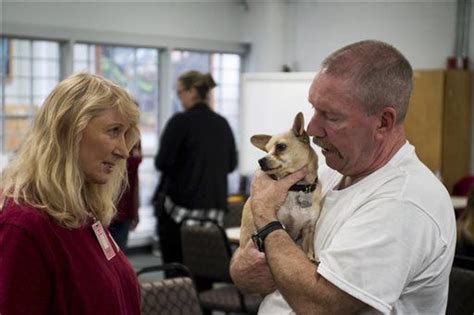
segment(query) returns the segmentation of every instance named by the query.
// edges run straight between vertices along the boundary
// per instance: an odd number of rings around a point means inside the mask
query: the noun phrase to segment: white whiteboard
[[[242,79],[241,138],[240,142],[239,165],[240,173],[247,176],[252,175],[258,167],[258,160],[265,154],[250,143],[250,137],[255,134],[267,134],[272,135],[291,129],[295,115],[300,111],[304,114],[305,122],[306,127],[313,113],[313,109],[308,101],[308,92],[315,73],[305,72],[300,72],[296,73],[249,73],[243,74]]]

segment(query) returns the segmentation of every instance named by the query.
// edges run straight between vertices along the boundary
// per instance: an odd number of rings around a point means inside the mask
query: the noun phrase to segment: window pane
[[[6,117],[5,120],[4,148],[6,152],[12,152],[18,149],[31,125],[31,118],[14,118]]]
[[[240,68],[240,56],[235,54],[223,54],[222,57],[222,63],[221,67],[225,69],[235,69],[239,70]]]
[[[58,82],[54,79],[36,79],[33,83],[34,96],[38,96],[43,97],[48,95],[52,90],[57,83]]]
[[[101,72],[100,74],[108,78],[117,83],[123,87],[132,89],[132,85],[133,83],[131,79],[135,75],[134,60],[134,50],[136,49],[130,48],[114,47],[106,46],[102,46],[99,51],[100,51],[100,66]]]
[[[140,205],[145,206],[150,204],[154,190],[158,183],[158,175],[154,166],[154,161],[152,157],[145,157],[140,165],[139,169],[140,191]],[[156,152],[152,153],[155,154]]]
[[[33,57],[36,58],[45,58],[58,59],[59,57],[59,45],[57,42],[45,41],[33,41]]]
[[[222,73],[222,78],[219,82],[223,85],[238,85],[239,83],[240,77],[240,73],[239,71],[231,70],[223,70]]]
[[[33,112],[35,112],[36,113],[43,104],[48,95],[38,95],[33,97],[33,108],[32,106]]]
[[[239,95],[239,87],[235,85],[222,85],[221,87],[222,93],[222,97],[225,98],[230,98],[237,99]]]
[[[74,64],[74,72],[88,71],[88,65],[86,61],[75,61]]]
[[[0,147],[4,148],[6,154],[12,154],[12,150],[16,150],[24,134],[30,125],[36,113],[37,106],[33,106],[33,104],[38,104],[44,99],[46,95],[59,80],[59,43],[51,41],[40,41],[24,39],[9,39],[10,47],[10,51],[6,54],[12,56],[11,60],[6,65],[11,67],[8,77],[2,82],[4,94],[2,99],[4,103],[0,110],[0,116],[5,117],[2,133],[0,137]]]
[[[56,60],[34,60],[33,65],[33,76],[37,77],[46,78],[59,78],[59,62]]]
[[[11,52],[13,57],[30,57],[31,55],[31,42],[28,40],[21,40],[13,39],[12,41],[11,39],[12,47],[12,52]]]
[[[28,78],[21,78],[13,77],[12,79],[6,82],[5,87],[5,95],[7,96],[11,95],[20,96],[27,96],[31,94],[31,90],[30,79]]]
[[[144,49],[137,49],[136,51],[136,55],[137,63],[140,64],[157,64],[158,58],[158,54],[156,49],[146,49],[142,48]]]
[[[15,76],[30,76],[31,74],[31,61],[30,59],[22,58],[12,58],[10,65],[12,66],[12,75]]]
[[[74,47],[74,57],[75,61],[82,60],[87,60],[88,58],[88,45],[84,44],[75,44]]]
[[[25,115],[29,114],[30,110],[30,99],[29,97],[7,96],[5,98],[4,115]]]

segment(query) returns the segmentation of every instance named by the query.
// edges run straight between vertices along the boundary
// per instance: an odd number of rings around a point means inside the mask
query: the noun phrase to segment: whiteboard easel
[[[247,73],[242,75],[242,81],[241,138],[239,160],[239,167],[241,175],[252,176],[258,167],[258,159],[264,156],[264,152],[254,147],[250,142],[250,137],[255,134],[267,134],[271,135],[284,132],[291,129],[295,115],[301,111],[304,115],[306,127],[313,114],[313,110],[311,105],[308,101],[308,92],[315,73],[311,72],[297,72],[293,73]],[[319,157],[320,165],[325,162],[319,153]]]

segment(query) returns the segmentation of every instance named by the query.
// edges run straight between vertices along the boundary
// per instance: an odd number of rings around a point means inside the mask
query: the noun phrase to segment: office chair
[[[146,281],[140,283],[141,297],[141,315],[175,315],[180,314],[184,315],[191,314],[195,314],[199,315],[203,314],[200,303],[194,283],[189,271],[185,266],[177,263],[171,263],[157,266],[145,267],[137,272],[138,277],[147,273],[161,271],[168,271],[172,270],[176,273],[181,273],[183,276],[155,281]]]
[[[255,314],[263,298],[259,295],[243,295],[232,282],[229,272],[230,261],[232,255],[228,239],[223,228],[214,221],[205,219],[195,219],[189,218],[184,220],[181,226],[181,235],[183,259],[184,263],[190,270],[193,276],[205,278],[220,283],[214,285],[212,289],[206,290],[199,292],[199,298],[204,309],[226,312],[239,312]]]

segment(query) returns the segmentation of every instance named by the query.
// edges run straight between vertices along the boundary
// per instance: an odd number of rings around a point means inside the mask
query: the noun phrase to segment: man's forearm
[[[293,310],[298,314],[306,314],[309,310],[313,314],[318,307],[318,299],[315,295],[317,288],[317,282],[320,277],[316,271],[316,266],[310,262],[301,250],[284,230],[279,230],[270,234],[265,241],[265,249],[268,263],[272,272],[277,287]]]
[[[282,230],[278,230],[268,235],[265,241],[265,249],[268,263],[277,287],[293,310],[298,314],[353,314],[369,306],[338,288],[317,273],[317,267],[309,261],[301,249],[297,246],[286,232]]]

